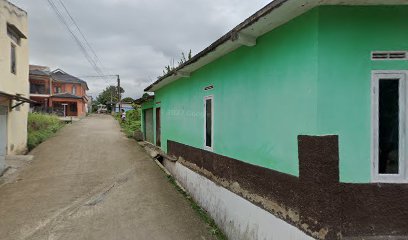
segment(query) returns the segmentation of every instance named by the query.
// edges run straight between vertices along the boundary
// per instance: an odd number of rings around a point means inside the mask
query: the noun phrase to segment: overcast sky
[[[169,64],[172,58],[178,60],[182,51],[187,52],[192,49],[193,55],[199,52],[228,31],[271,1],[265,0],[168,0],[63,0],[66,6],[82,30],[104,65],[105,74],[120,74],[125,92],[125,96],[136,98],[141,96],[144,88],[154,81],[162,72],[164,66]],[[80,76],[96,75],[95,71],[87,61],[64,26],[60,23],[46,0],[9,0],[28,12],[29,18],[30,63],[48,66],[52,69],[59,68],[73,75]],[[95,96],[109,84],[106,80],[84,78],[90,86],[89,94]],[[112,78],[109,83],[116,84],[116,80]]]

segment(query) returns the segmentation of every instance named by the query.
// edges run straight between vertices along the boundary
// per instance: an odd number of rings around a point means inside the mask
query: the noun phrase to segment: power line
[[[72,22],[74,24],[78,31],[81,35],[87,45],[93,54],[95,58],[98,62],[102,64],[99,57],[97,55],[95,51],[88,41],[87,39],[72,16],[67,8],[64,3],[63,0],[58,0],[61,4],[65,11],[68,15]]]
[[[97,70],[98,74],[101,72],[99,68],[96,64],[96,63],[89,54],[86,48],[80,40],[72,30],[69,25],[69,24],[66,20],[63,15],[58,9],[58,8],[55,3],[51,0],[48,0],[48,1],[50,5],[57,15],[60,21],[67,29],[70,33],[73,38],[83,52],[88,61],[90,61],[91,65],[95,66],[96,69],[94,70]]]
[[[85,45],[79,38],[71,28],[68,22],[62,13],[58,8],[55,3],[51,0],[47,0],[52,9],[56,14],[59,20],[66,28],[76,43],[79,47],[81,52],[82,52],[86,59],[90,64],[97,74],[103,79],[105,75],[102,70],[98,65],[94,58],[91,56]],[[73,18],[69,13],[67,9],[63,3],[59,0],[59,1],[64,8],[66,12],[69,16],[71,20],[71,21],[76,27],[82,36],[82,37],[85,41],[88,47],[97,59],[99,59],[91,46],[78,26]]]
[[[47,0],[50,5],[56,14],[60,22],[64,25],[80,48],[81,51],[92,66],[97,73],[102,75],[100,70],[97,66],[95,62],[91,57],[83,44],[70,27],[68,23],[62,14],[58,9],[54,2],[51,0]]]

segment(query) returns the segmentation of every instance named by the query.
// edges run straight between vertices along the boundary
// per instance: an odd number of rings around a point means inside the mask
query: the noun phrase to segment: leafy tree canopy
[[[96,102],[97,100],[98,104],[102,104],[107,105],[109,111],[111,106],[110,107],[111,100],[111,98],[113,103],[119,102],[118,101],[119,97],[118,95],[117,86],[114,86],[113,85],[106,87],[106,89],[101,93],[100,93],[96,99]],[[122,94],[125,92],[123,88],[121,86],[120,90]]]
[[[130,97],[125,97],[127,98],[123,98],[122,101],[123,102],[129,103],[133,103],[134,101],[134,99]]]

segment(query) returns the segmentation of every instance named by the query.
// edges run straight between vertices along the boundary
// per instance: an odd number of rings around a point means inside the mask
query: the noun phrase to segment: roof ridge
[[[53,77],[55,81],[66,82],[76,82],[81,84],[85,84],[88,88],[88,85],[86,81],[79,78],[66,72],[59,68],[57,69],[56,69],[51,72],[51,76]],[[58,76],[64,76],[72,79],[58,79]]]

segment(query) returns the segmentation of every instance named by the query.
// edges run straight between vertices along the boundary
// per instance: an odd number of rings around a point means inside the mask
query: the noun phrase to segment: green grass
[[[122,122],[120,113],[116,114],[115,113],[115,117],[119,122],[124,132],[128,138],[132,138],[135,131],[140,130],[141,126],[140,115],[140,111],[136,109],[137,110],[131,110],[127,112],[126,113],[126,121],[124,122]]]
[[[28,135],[27,144],[28,150],[32,150],[41,143],[52,136],[60,129],[64,126],[64,123],[57,118],[57,116],[47,114],[35,113],[29,113],[28,120]]]
[[[208,225],[210,233],[214,236],[219,240],[227,240],[227,238],[225,235],[219,228],[215,222],[212,218],[207,212],[206,210],[205,210],[196,203],[192,197],[181,188],[179,186],[176,182],[173,176],[167,175],[168,181],[176,188],[178,192],[184,196],[188,201],[190,204],[192,208],[207,225]]]

